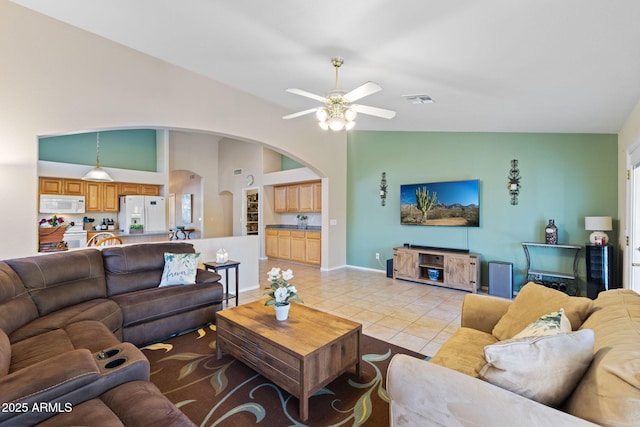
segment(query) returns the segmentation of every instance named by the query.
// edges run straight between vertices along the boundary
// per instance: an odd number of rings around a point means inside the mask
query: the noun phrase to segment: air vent
[[[421,95],[403,95],[403,97],[407,99],[410,103],[415,104],[428,104],[436,102],[428,95],[424,94]]]
[[[234,170],[233,171],[233,175],[242,175],[242,169],[236,169]]]

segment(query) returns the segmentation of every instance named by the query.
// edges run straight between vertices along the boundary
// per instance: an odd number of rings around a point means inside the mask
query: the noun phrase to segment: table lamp
[[[607,235],[605,231],[612,231],[612,218],[609,216],[593,216],[591,217],[585,217],[585,229],[589,231],[593,231],[590,236],[590,240],[591,244],[596,245],[606,245],[609,240]]]

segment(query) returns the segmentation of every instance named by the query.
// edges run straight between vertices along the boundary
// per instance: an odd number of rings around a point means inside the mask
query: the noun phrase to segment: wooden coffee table
[[[231,355],[299,399],[299,413],[303,423],[308,417],[308,399],[316,392],[355,365],[355,373],[359,378],[361,374],[361,341],[362,325],[358,323],[299,304],[292,304],[287,321],[276,321],[274,307],[265,307],[264,300],[246,304],[216,312],[217,346],[217,356],[221,359],[223,351]]]

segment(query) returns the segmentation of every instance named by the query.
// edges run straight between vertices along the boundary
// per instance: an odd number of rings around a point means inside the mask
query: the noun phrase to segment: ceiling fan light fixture
[[[354,121],[347,121],[345,125],[345,130],[350,130],[354,128],[356,122]]]
[[[346,108],[344,111],[344,115],[345,119],[349,122],[353,122],[355,119],[357,115],[356,111],[350,108]]]
[[[321,129],[326,130],[330,129],[328,124],[327,121],[319,121],[319,123],[318,123]]]
[[[327,120],[329,117],[329,111],[325,108],[320,108],[316,113],[316,118],[320,121],[322,122]]]
[[[114,180],[105,170],[100,167],[100,161],[99,157],[100,151],[100,132],[97,132],[96,152],[96,166],[83,176],[82,180],[88,181],[101,182],[113,182]]]
[[[345,126],[345,121],[342,117],[331,117],[328,121],[328,125],[330,129],[334,131],[338,131],[342,130]]]

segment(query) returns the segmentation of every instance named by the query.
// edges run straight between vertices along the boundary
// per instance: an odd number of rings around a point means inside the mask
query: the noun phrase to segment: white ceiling
[[[315,1],[289,0],[262,1],[252,0],[55,0],[12,0],[17,3],[73,25],[271,101],[295,112],[320,105],[315,101],[285,92],[290,86],[323,95],[334,86],[334,71],[329,59],[340,55],[346,60],[340,71],[340,86],[348,91],[369,80],[381,85],[384,90],[357,102],[398,111],[396,118],[389,120],[358,115],[356,129],[378,130],[617,133],[640,98],[640,0],[331,0]],[[428,94],[436,100],[435,104],[412,105],[401,95]],[[313,114],[292,120],[304,120],[315,126]]]

